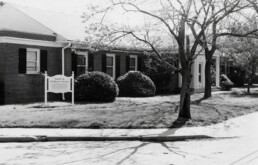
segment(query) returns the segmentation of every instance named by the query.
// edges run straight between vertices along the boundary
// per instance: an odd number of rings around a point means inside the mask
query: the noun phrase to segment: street
[[[118,141],[108,142],[57,142],[27,143],[4,143],[0,144],[0,156],[1,154],[0,163],[1,165],[22,164],[26,165],[31,164],[42,164],[47,165],[53,164],[58,165],[69,164],[73,165],[78,164],[113,164],[119,165],[126,164],[144,164],[148,165],[152,164],[156,165],[182,165],[186,164],[191,165],[195,164],[198,165],[202,164],[231,165],[254,165],[258,164],[258,142],[256,137],[242,137],[240,138],[227,138],[208,140],[195,140],[180,142],[172,142],[156,143],[132,141],[133,142],[122,142]]]

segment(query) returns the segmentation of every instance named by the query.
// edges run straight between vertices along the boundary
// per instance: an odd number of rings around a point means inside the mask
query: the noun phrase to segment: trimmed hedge
[[[155,85],[151,79],[147,76],[138,71],[129,71],[129,72],[122,76],[121,76],[117,79],[117,83],[119,88],[119,96],[132,97],[147,97],[154,96],[155,94],[156,89]]]
[[[229,90],[233,87],[234,83],[224,74],[222,74],[220,80],[220,85],[222,90]]]
[[[108,74],[101,72],[95,71],[93,72],[89,72],[78,77],[75,82],[75,100],[78,101],[84,101],[103,102],[113,102],[118,94],[118,87],[114,80]]]

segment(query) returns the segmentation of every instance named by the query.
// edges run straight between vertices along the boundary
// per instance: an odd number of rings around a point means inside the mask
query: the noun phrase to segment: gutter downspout
[[[62,48],[62,74],[63,76],[65,71],[64,67],[65,61],[64,62],[64,57],[65,51],[64,53],[65,49],[69,48],[72,44],[73,43],[69,42],[68,45]]]
[[[65,52],[65,49],[69,48],[72,44],[73,43],[69,42],[68,45],[62,48],[62,74],[64,77],[65,73],[65,69],[64,64],[65,66],[65,59],[64,61],[65,54],[64,56]],[[63,92],[62,95],[62,99],[65,100],[65,96]]]

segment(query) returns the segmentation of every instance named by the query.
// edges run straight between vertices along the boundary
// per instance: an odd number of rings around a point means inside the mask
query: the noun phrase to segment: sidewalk
[[[55,129],[33,128],[0,128],[0,142],[4,142],[9,139],[12,138],[14,142],[19,142],[18,138],[23,139],[24,142],[29,141],[47,141],[45,137],[48,137],[54,141],[63,141],[70,140],[79,141],[88,140],[92,141],[95,140],[99,141],[104,140],[149,140],[153,140],[170,141],[191,139],[200,138],[206,138],[213,137],[217,138],[224,137],[234,137],[239,136],[258,137],[258,112],[246,115],[231,119],[222,123],[214,125],[203,127],[189,127],[174,129]]]

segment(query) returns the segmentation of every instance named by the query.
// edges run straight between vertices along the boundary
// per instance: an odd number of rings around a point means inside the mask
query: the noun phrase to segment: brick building
[[[63,73],[69,77],[74,70],[76,76],[84,73],[88,71],[100,71],[105,72],[114,78],[116,78],[130,70],[141,70],[142,57],[143,53],[139,51],[117,50],[108,51],[102,50],[92,53],[87,47],[87,46],[74,41],[77,38],[68,38],[52,30],[28,14],[27,8],[8,4],[3,4],[0,8],[0,21],[2,22],[0,26],[0,104],[18,103],[44,101],[44,76],[43,74],[46,70],[50,76]],[[55,99],[61,98],[59,94],[51,94],[50,98]],[[62,70],[62,62],[64,62],[64,67]]]
[[[142,70],[143,62],[143,56],[144,52],[140,51],[123,49],[113,49],[112,51],[100,50],[96,52],[92,52],[86,45],[78,41],[83,40],[84,34],[84,28],[80,18],[55,14],[48,12],[16,5],[5,3],[0,5],[0,97],[0,104],[35,102],[44,101],[44,76],[43,74],[46,70],[50,76],[61,74],[70,76],[73,70],[77,76],[88,71],[101,71],[106,73],[113,77],[114,79],[130,70]],[[194,79],[193,77],[193,88],[203,88],[204,63],[202,57],[198,57],[195,62],[193,70]],[[180,76],[175,76],[176,78],[173,87],[178,89],[180,82]],[[50,94],[49,99],[61,99],[61,94]]]

